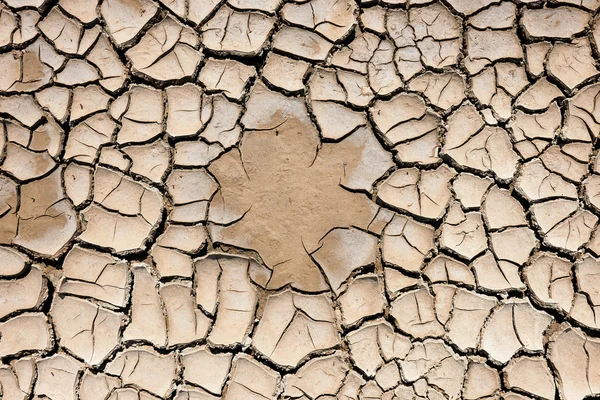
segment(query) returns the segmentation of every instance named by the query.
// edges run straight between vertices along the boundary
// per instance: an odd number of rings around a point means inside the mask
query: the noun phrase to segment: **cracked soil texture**
[[[581,400],[600,396],[600,0],[0,0],[0,400],[376,400]]]

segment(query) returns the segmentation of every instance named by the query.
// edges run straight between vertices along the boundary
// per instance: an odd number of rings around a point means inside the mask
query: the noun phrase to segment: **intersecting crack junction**
[[[600,395],[600,0],[0,0],[0,399],[7,400],[527,400],[588,400]]]

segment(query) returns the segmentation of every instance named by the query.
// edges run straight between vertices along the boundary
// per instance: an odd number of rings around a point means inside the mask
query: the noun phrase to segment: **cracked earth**
[[[583,400],[600,396],[600,0],[0,0],[0,399],[9,400],[263,400],[274,399]]]

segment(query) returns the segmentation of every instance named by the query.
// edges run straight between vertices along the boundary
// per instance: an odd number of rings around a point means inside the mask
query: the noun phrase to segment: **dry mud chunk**
[[[503,180],[510,180],[515,172],[517,166],[518,156],[514,151],[507,131],[500,127],[485,126],[469,136],[457,130],[461,127],[457,127],[450,118],[447,134],[447,140],[442,151],[450,157],[455,160],[458,164],[484,172],[490,171]]]
[[[127,387],[129,388],[118,388],[113,391],[108,399],[109,400],[159,400],[160,398],[148,393],[144,391],[140,391],[139,389],[135,388]]]
[[[123,172],[127,172],[130,168],[131,162],[121,150],[113,146],[105,147],[100,149],[100,155],[98,161],[100,165],[104,166],[113,167]]]
[[[586,254],[583,260],[577,262],[575,267],[576,287],[578,291],[573,299],[572,307],[569,313],[570,316],[579,322],[593,328],[598,328],[600,325],[595,314],[600,311],[599,307],[600,303],[600,294],[597,287],[598,283],[597,275],[600,269],[600,265],[596,259]]]
[[[543,334],[554,318],[541,311],[538,311],[532,307],[528,300],[511,300],[503,303],[499,308],[494,311],[482,332],[481,341],[481,348],[493,359],[505,364],[515,353],[521,349],[532,352],[538,352],[543,350]]]
[[[173,169],[167,178],[165,183],[174,203],[173,213],[177,212],[179,208],[188,207],[193,204],[198,205],[203,204],[210,200],[217,189],[217,185],[214,179],[203,169]],[[205,220],[206,216],[205,212],[200,213],[186,213],[186,220],[181,222],[196,222]],[[198,211],[205,211],[202,207]]]
[[[338,299],[341,308],[343,324],[347,326],[355,324],[364,318],[373,316],[382,313],[386,307],[386,300],[383,294],[383,285],[376,275],[362,275],[351,282],[348,286],[347,290],[340,295]]]
[[[257,4],[251,0],[228,0],[228,3],[233,7],[240,9],[247,9],[260,10],[269,13],[274,13],[277,9],[280,4],[281,4],[281,0],[267,0],[263,1],[259,4]]]
[[[375,32],[381,34],[385,34],[385,27],[386,9],[380,6],[371,7],[362,9],[361,8],[359,21],[360,20],[361,24],[366,30]]]
[[[176,137],[191,136],[195,135],[204,127],[205,119],[204,114],[205,112],[203,91],[200,87],[190,83],[179,86],[171,86],[166,89],[167,105],[166,132],[171,136]],[[160,113],[160,118],[162,118],[162,109]]]
[[[459,398],[462,385],[467,365],[466,359],[457,355],[447,346],[441,340],[431,339],[427,339],[422,342],[416,342],[407,357],[399,362],[405,382],[415,383],[417,390],[423,394],[423,398],[430,398],[425,394],[427,391],[426,383],[434,385],[440,390],[447,392],[447,397],[442,394],[437,392],[434,398]],[[419,379],[426,378],[426,381]]]
[[[80,0],[60,0],[59,3],[62,8],[70,14],[74,16],[82,22],[84,23],[88,23],[92,22],[98,17],[96,13],[97,0],[88,1]]]
[[[223,152],[223,148],[218,144],[208,144],[199,140],[197,141],[183,141],[175,143],[175,148],[173,156],[173,162],[175,166],[188,166],[205,167],[213,160],[217,158]]]
[[[33,265],[26,276],[22,278],[14,280],[4,280],[0,281],[0,319],[18,310],[25,310],[37,308],[46,297],[46,282],[38,266]]]
[[[71,400],[76,399],[77,380],[79,371],[81,365],[71,357],[63,354],[56,354],[50,357],[41,359],[36,362],[37,372],[37,379],[34,386],[33,392],[36,398],[49,398],[55,400]]]
[[[82,26],[77,22],[70,19],[62,13],[58,7],[54,7],[45,18],[41,20],[38,26],[41,31],[54,45],[57,49],[65,53],[76,54],[79,52],[80,48],[82,33]]]
[[[120,379],[103,373],[99,373],[95,374],[86,369],[81,378],[81,384],[79,390],[79,398],[82,400],[95,400],[106,399],[110,393],[121,386],[121,382]]]
[[[294,367],[307,356],[314,352],[332,348],[339,345],[339,335],[335,327],[335,318],[332,303],[327,295],[308,295],[296,293],[288,289],[278,294],[269,296],[265,305],[262,316],[254,334],[253,346],[258,351],[276,364]]]
[[[469,15],[473,14],[482,9],[488,7],[488,6],[497,2],[496,0],[450,0],[449,3],[453,9],[462,14]]]
[[[206,127],[202,132],[200,136],[210,143],[215,143],[219,144],[225,148],[229,148],[235,145],[240,140],[241,129],[238,124],[238,120],[242,112],[242,107],[238,104],[229,101],[222,95],[216,95],[208,97],[207,114],[205,119],[206,123]]]
[[[339,1],[331,0],[312,0],[308,2],[297,4],[291,3],[285,4],[281,10],[281,14],[284,20],[290,24],[299,25],[319,33],[331,41],[336,42],[348,34],[348,33],[357,22],[354,15],[357,8],[355,2],[348,0]]]
[[[475,358],[469,361],[469,365],[465,377],[463,389],[463,395],[465,399],[472,400],[490,396],[500,389],[500,378],[498,372],[484,363],[481,359]]]
[[[67,196],[72,201],[74,206],[79,206],[88,200],[92,192],[92,169],[89,167],[73,163],[69,163],[65,169],[64,175],[63,175],[65,183],[65,189]]]
[[[123,152],[132,160],[130,171],[135,174],[138,174],[147,178],[154,182],[161,182],[169,166],[170,156],[170,148],[167,143],[160,139],[152,143],[141,145],[135,145],[124,147]]]
[[[529,266],[525,267],[524,271],[527,283],[536,298],[547,306],[560,309],[567,311],[571,308],[574,292],[572,284],[571,270],[572,264],[567,260],[559,257],[551,253],[544,252],[537,255]]]
[[[523,159],[529,159],[538,155],[544,150],[559,131],[561,125],[562,119],[561,111],[556,102],[553,102],[547,110],[537,114],[530,114],[518,109],[507,125],[513,134],[515,142],[515,149]]]
[[[466,35],[467,45],[467,57],[465,61],[466,66],[470,73],[476,73],[486,66],[500,59],[519,59],[523,58],[523,53],[521,45],[515,31],[511,29],[507,30],[491,30],[493,29],[480,30],[472,28],[468,28]]]
[[[106,23],[109,33],[118,46],[126,44],[138,34],[149,20],[153,17],[157,10],[157,6],[150,0],[136,0],[132,1],[122,0],[110,0],[102,2],[100,9],[101,15]]]
[[[258,12],[241,12],[233,10],[226,5],[223,5],[212,18],[201,27],[203,45],[212,50],[227,53],[238,55],[256,55],[261,51],[265,44],[274,27],[275,18],[266,15]]]
[[[600,194],[600,175],[592,174],[586,178],[583,182],[584,188],[584,199],[586,203],[593,209],[597,211],[600,207],[600,203],[598,202],[597,198]]]
[[[228,353],[212,353],[204,346],[187,349],[182,352],[181,358],[184,372],[183,373],[184,380],[199,386],[208,391],[215,394],[220,395],[229,373],[231,366],[233,355]]]
[[[365,114],[361,112],[354,111],[342,105],[332,102],[316,101],[312,101],[311,106],[312,112],[320,129],[322,135],[324,139],[338,140],[353,132],[360,127],[364,127],[368,124]]]
[[[20,186],[20,206],[18,214],[19,220],[17,234],[12,243],[16,244],[47,257],[54,257],[59,254],[72,238],[78,227],[78,223],[76,213],[64,195],[62,189],[61,168],[59,167],[49,175],[39,180]]]
[[[365,229],[376,214],[378,207],[361,194],[348,191],[341,184],[352,189],[364,189],[372,187],[370,179],[360,178],[359,171],[370,171],[367,176],[377,180],[376,174],[383,174],[391,165],[390,161],[376,160],[376,170],[369,162],[377,153],[385,154],[368,130],[360,130],[338,143],[325,143],[317,150],[319,143],[318,134],[309,119],[303,102],[299,99],[287,98],[269,91],[262,85],[255,85],[242,121],[248,131],[242,139],[239,150],[233,149],[212,163],[208,170],[222,186],[212,200],[208,217],[210,234],[213,241],[253,249],[259,252],[268,267],[274,268],[274,274],[268,288],[279,288],[289,283],[300,289],[314,291],[327,288],[325,280],[309,255],[318,248],[318,242],[331,228],[353,226]],[[336,207],[343,202],[344,208]]]
[[[455,62],[453,58],[457,55],[461,48],[460,40],[461,32],[460,20],[455,16],[441,3],[435,3],[425,7],[417,7],[409,9],[409,22],[414,30],[414,36],[417,42],[417,46],[422,54],[422,59],[425,65],[436,68],[441,68]],[[446,45],[456,52],[456,54],[445,54],[447,50]]]
[[[563,93],[553,84],[548,81],[547,78],[543,77],[538,80],[519,95],[516,101],[516,106],[532,111],[541,111],[548,108],[553,101],[559,98],[563,97]]]
[[[464,93],[466,88],[464,80],[461,75],[454,73],[447,73],[439,74],[428,72],[411,80],[408,86],[410,90],[421,92],[431,103],[440,108],[447,111],[454,106],[458,105],[464,98]]]
[[[54,69],[45,63],[46,59],[41,57],[42,55],[38,53],[39,44],[34,43],[22,51],[7,52],[0,55],[0,59],[3,65],[2,70],[4,74],[0,78],[0,91],[5,92],[27,92],[34,91],[47,84],[51,81],[54,73]]]
[[[396,358],[404,358],[409,352],[411,345],[410,340],[406,337],[395,332],[391,324],[384,320],[378,319],[378,320],[366,323],[354,331],[350,332],[347,336],[352,360],[361,371],[371,377],[374,377],[378,369],[384,365],[384,363]]]
[[[321,241],[321,246],[312,256],[322,269],[332,289],[335,293],[339,293],[343,284],[354,270],[374,264],[376,259],[377,237],[357,229],[338,229],[331,230]]]
[[[251,279],[264,287],[269,279],[271,273],[258,264],[255,260],[238,256],[215,253],[195,261],[196,278],[195,287],[197,304],[210,315],[216,315],[216,321],[208,338],[209,344],[217,346],[233,346],[244,342],[254,321],[255,311],[258,296],[256,288]]]
[[[290,54],[310,61],[324,61],[333,47],[333,43],[329,42],[321,36],[313,32],[302,29],[286,26],[285,25],[273,36],[273,48],[284,53]]]
[[[348,103],[353,106],[362,108],[368,106],[374,95],[369,86],[367,79],[362,75],[354,72],[346,71],[337,71],[329,69],[317,68],[312,75],[308,83],[308,88],[311,100],[315,101],[319,100],[326,101],[330,100]]]
[[[470,209],[474,208],[476,209],[481,207],[485,194],[493,182],[490,178],[484,178],[468,173],[459,173],[452,183],[452,187],[457,199],[464,208]]]
[[[466,285],[474,286],[475,282],[473,273],[467,265],[450,257],[443,255],[438,255],[429,262],[427,266],[423,269],[423,273],[427,276],[430,281],[434,283],[447,282],[462,283]]]
[[[9,366],[5,366],[0,369],[0,387],[2,387],[2,393],[4,397],[10,398],[16,400],[26,400],[31,394],[30,388],[31,390],[30,383],[20,382],[19,376],[13,372]]]
[[[68,253],[62,265],[63,273],[59,288],[59,293],[70,294],[89,297],[106,302],[118,307],[124,307],[126,302],[129,277],[127,261],[120,261],[108,254],[99,252],[91,249],[86,249],[76,245]]]
[[[55,161],[45,152],[41,153],[31,151],[16,144],[9,142],[6,147],[6,156],[2,165],[2,169],[21,181],[28,180],[44,175],[53,169],[56,165]]]
[[[85,225],[85,228],[79,239],[109,249],[118,253],[141,250],[151,237],[151,233],[159,222],[163,211],[163,202],[159,191],[141,182],[136,181],[122,174],[99,166],[94,173],[94,188],[93,203],[82,212]]]
[[[8,277],[16,275],[24,271],[26,264],[29,260],[28,257],[17,250],[7,246],[0,246],[0,259],[2,260],[2,264],[0,264],[0,277]]]
[[[7,122],[3,125],[8,141],[5,148],[5,156],[1,168],[2,169],[21,181],[27,181],[45,175],[57,166],[55,160],[62,149],[63,131],[52,119],[34,130],[30,131],[18,125]]]
[[[224,398],[228,400],[273,400],[277,399],[278,385],[280,382],[280,375],[275,371],[261,364],[246,354],[240,354],[235,357],[229,382],[226,389],[226,394]]]
[[[97,68],[93,66],[85,60],[70,58],[67,62],[63,70],[56,75],[56,82],[61,84],[70,86],[87,84],[98,81],[101,77]]]
[[[91,365],[96,365],[100,363],[116,348],[120,341],[120,332],[123,315],[103,308],[87,301],[67,296],[66,297],[56,296],[50,311],[60,345],[69,350]]]
[[[541,154],[540,158],[547,169],[558,174],[567,179],[576,182],[581,181],[588,172],[587,164],[592,149],[590,143],[568,143],[561,146],[555,145],[548,148]]]
[[[537,78],[544,72],[544,67],[546,56],[552,45],[547,42],[536,42],[538,43],[527,44],[525,45],[526,55],[526,61],[527,59],[526,68],[530,74]]]
[[[87,164],[91,164],[95,162],[99,155],[99,148],[110,141],[111,137],[117,126],[107,113],[101,113],[93,116],[73,127],[68,136],[64,156],[64,160],[76,160]]]
[[[100,80],[97,82],[108,91],[114,92],[122,88],[129,74],[129,70],[125,68],[119,57],[106,36],[102,33],[94,46],[85,58],[99,70]]]
[[[129,349],[119,352],[115,358],[105,367],[105,371],[109,374],[120,377],[124,385],[134,385],[158,396],[167,397],[173,389],[173,382],[176,377],[176,362],[174,354],[164,355],[156,353],[152,348],[142,348]]]
[[[383,135],[388,143],[397,147],[393,148],[398,151],[398,155],[401,161],[422,163],[426,164],[438,162],[439,141],[438,134],[440,127],[440,117],[427,109],[423,100],[418,95],[401,93],[388,101],[377,100],[369,110],[376,127]]]
[[[18,214],[19,198],[18,191],[19,187],[16,182],[9,178],[4,176],[0,176],[0,242],[4,244],[10,244],[12,240],[16,235],[18,227]],[[1,142],[1,135],[0,137],[0,144]]]
[[[488,67],[478,74],[472,77],[471,84],[471,90],[480,102],[491,107],[495,113],[494,115],[499,119],[503,121],[511,117],[513,100],[528,84],[527,76],[524,68],[512,63],[499,63],[492,67]]]
[[[443,336],[445,332],[443,327],[437,319],[434,308],[434,299],[426,287],[400,295],[397,299],[392,302],[390,310],[390,315],[394,318],[397,328],[416,338],[435,337]]]
[[[333,54],[331,64],[342,68],[349,69],[362,74],[368,74],[368,79],[371,89],[375,92],[381,95],[390,94],[404,85],[393,64],[394,54],[394,47],[393,43],[387,40],[382,40],[375,35],[368,33],[364,33],[359,35],[348,45]]]
[[[570,251],[576,251],[582,246],[589,241],[593,230],[598,218],[589,211],[580,209],[575,201],[567,200],[554,200],[543,203],[536,204],[531,207],[531,211],[534,218],[541,231],[544,235],[544,241],[551,246],[561,248]]]
[[[384,274],[386,289],[390,297],[393,298],[397,297],[400,293],[410,288],[414,288],[418,286],[421,282],[419,279],[407,276],[406,274],[396,269],[389,267],[384,267]]]
[[[527,222],[525,215],[525,211],[517,199],[512,196],[508,190],[501,189],[494,185],[489,191],[484,200],[482,210],[485,218],[486,224],[490,230],[495,230],[507,227],[526,226]]]
[[[593,141],[600,133],[600,124],[596,121],[600,113],[596,106],[596,101],[600,92],[600,85],[594,84],[584,88],[569,100],[567,104],[566,120],[563,128],[562,133],[566,138],[573,140]]]
[[[382,246],[382,253],[383,261],[410,271],[419,271],[422,267],[423,262],[428,253],[434,248],[434,230],[432,226],[420,223],[401,215],[395,215],[391,222],[387,225],[383,233]]]
[[[108,108],[108,103],[111,97],[107,94],[97,85],[91,85],[83,87],[75,87],[73,90],[72,99],[69,116],[70,122],[86,117],[99,111],[106,111]]]
[[[269,53],[262,71],[262,77],[270,84],[290,92],[298,92],[304,90],[304,85],[303,80],[306,75],[310,65],[306,62],[290,58],[274,53]]]
[[[133,273],[133,289],[131,295],[131,311],[130,320],[123,333],[123,340],[145,340],[162,347],[166,344],[167,337],[166,326],[166,319],[162,304],[157,289],[157,280],[151,275],[147,266],[143,265],[136,265],[132,267]]]
[[[174,400],[217,400],[221,397],[214,396],[205,391],[205,390],[188,385],[179,386],[175,395]]]
[[[191,255],[197,253],[203,248],[206,243],[206,232],[203,225],[185,226],[175,225],[168,223],[165,230],[158,238],[150,253],[161,277],[166,277],[179,276],[191,278],[192,274],[192,262]]]
[[[213,14],[213,13],[223,2],[216,0],[161,0],[161,3],[168,7],[168,8],[182,19],[187,20],[196,24],[200,24],[206,21],[207,18]]]
[[[71,91],[67,88],[56,86],[51,86],[40,91],[36,92],[35,96],[37,101],[43,108],[48,110],[54,117],[57,121],[62,122],[66,121],[67,116],[68,116]]]
[[[191,76],[195,71],[201,59],[201,53],[196,49],[199,44],[198,35],[190,28],[181,24],[169,16],[152,27],[135,46],[127,51],[126,55],[131,61],[133,71],[159,81],[169,81]]]
[[[447,334],[449,339],[462,350],[472,349],[476,349],[479,343],[480,335],[481,330],[492,309],[497,305],[497,301],[492,297],[487,296],[468,291],[464,289],[457,289],[452,299],[453,310],[450,318],[446,325]]]
[[[39,106],[32,95],[24,94],[22,95],[0,96],[0,112],[8,114],[13,118],[27,127],[31,127],[39,122],[43,115],[42,109]]]
[[[521,290],[525,287],[519,276],[519,264],[508,260],[498,259],[492,252],[488,250],[480,257],[473,261],[472,267],[476,273],[478,287],[494,291],[503,291],[513,289]],[[524,249],[523,253],[529,254],[531,247]]]
[[[164,109],[161,91],[145,86],[136,85],[131,87],[127,93],[119,97],[111,105],[111,113],[113,118],[121,121],[121,128],[118,133],[117,138],[117,143],[122,144],[133,142],[143,142],[151,139],[159,135],[162,131],[162,125]]]
[[[515,388],[546,399],[553,399],[555,394],[555,388],[554,379],[546,360],[542,358],[526,357],[526,356],[511,360],[511,361],[504,370],[506,383],[507,388],[511,389]]]
[[[482,10],[469,18],[467,22],[470,25],[480,29],[489,29],[487,28],[498,29],[509,28],[513,26],[513,24],[516,19],[516,6],[509,2],[504,2],[497,5],[493,5],[487,8]]]
[[[199,310],[198,310],[194,301],[191,283],[183,284],[172,282],[160,286],[160,295],[163,301],[167,316],[168,336],[167,346],[172,346],[189,343],[203,339],[206,337],[212,321]]]
[[[381,186],[378,191],[378,198],[384,202],[393,206],[407,211],[414,215],[430,219],[441,219],[446,211],[446,207],[452,196],[449,183],[451,179],[455,177],[455,171],[442,164],[438,169],[427,171],[421,171],[416,168],[396,170]]]
[[[537,243],[534,233],[532,230],[526,227],[517,227],[515,228],[507,228],[506,230],[490,233],[490,239],[491,247],[496,257],[500,260],[504,260],[512,262],[519,265],[522,265],[526,263],[532,250],[536,247]],[[519,244],[518,249],[513,245],[518,242]]]
[[[439,118],[436,114],[428,111],[423,100],[418,96],[414,94],[408,94],[402,93],[387,101],[381,100],[376,101],[370,112],[377,127],[390,142],[394,145],[409,140],[418,138],[432,131],[437,131]]]
[[[288,375],[283,378],[282,386],[285,388],[283,394],[292,398],[297,398],[305,395],[311,398],[317,398],[321,396],[331,395],[335,395],[339,390],[349,369],[347,364],[339,352],[334,355],[316,358],[309,361],[303,366],[293,375]]]
[[[216,91],[223,92],[226,96],[232,100],[241,100],[243,96],[250,79],[256,75],[256,68],[231,60],[220,60],[211,58],[207,60],[200,72],[199,77],[199,81],[205,86],[208,91]]]
[[[25,313],[8,320],[4,322],[0,323],[0,353],[4,356],[15,355],[23,351],[41,351],[50,350],[52,343],[52,334],[46,316],[41,313]]]
[[[600,340],[588,337],[584,333],[565,324],[560,330],[550,337],[548,348],[548,358],[556,370],[558,387],[561,394],[566,400],[580,400],[591,395],[596,395],[600,393],[600,378],[596,372],[600,367]]]
[[[590,13],[574,7],[558,7],[556,8],[551,8],[535,9],[525,8],[521,20],[521,22],[527,34],[532,37],[557,38],[569,38],[581,32],[586,28],[590,18]]]
[[[569,89],[572,90],[583,82],[597,75],[599,72],[595,66],[595,62],[593,58],[589,41],[585,38],[573,40],[573,43],[558,43],[549,51],[546,69],[549,75],[557,79],[565,86]]]
[[[481,213],[477,212],[472,212],[464,213],[460,208],[460,204],[454,203],[449,210],[443,224],[440,239],[440,246],[470,260],[485,250],[488,246]]]

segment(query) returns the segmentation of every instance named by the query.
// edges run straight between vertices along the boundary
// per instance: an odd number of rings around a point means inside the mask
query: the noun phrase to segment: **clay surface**
[[[582,400],[600,397],[600,0],[0,0],[0,398],[6,400],[327,400]]]

